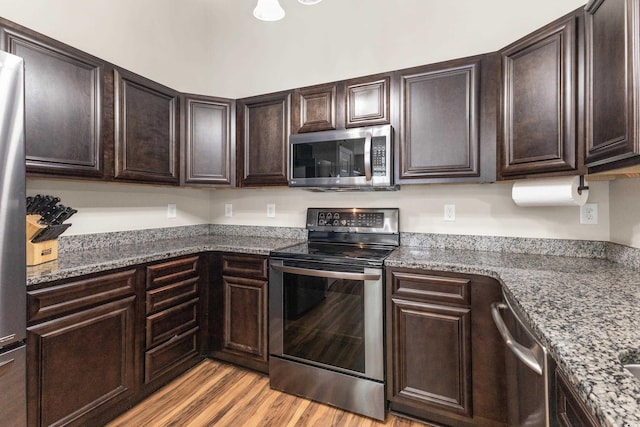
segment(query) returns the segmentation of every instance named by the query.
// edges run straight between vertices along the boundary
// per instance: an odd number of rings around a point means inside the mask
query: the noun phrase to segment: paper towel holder
[[[583,175],[580,175],[579,180],[579,185],[577,190],[579,195],[581,195],[583,190],[589,190],[589,186],[585,186],[584,177]]]

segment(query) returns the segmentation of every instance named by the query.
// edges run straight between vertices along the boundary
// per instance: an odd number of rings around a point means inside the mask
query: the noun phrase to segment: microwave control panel
[[[371,146],[372,154],[372,172],[373,176],[386,176],[387,172],[386,167],[386,159],[387,155],[386,150],[386,143],[384,137],[373,137]]]

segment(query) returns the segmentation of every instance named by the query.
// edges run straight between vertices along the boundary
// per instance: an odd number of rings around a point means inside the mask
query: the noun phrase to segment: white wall
[[[584,4],[586,0],[455,0],[325,0],[315,6],[303,6],[295,0],[279,0],[287,15],[283,21],[262,23],[251,16],[257,0],[0,0],[0,16],[17,22],[181,91],[236,98],[386,71],[497,50],[523,35]]]
[[[250,189],[217,191],[212,194],[211,223],[226,224],[305,227],[306,207],[400,207],[400,231],[409,232],[485,235],[596,240],[609,240],[609,182],[596,182],[590,184],[589,202],[599,203],[599,225],[579,225],[579,207],[525,208],[518,207],[511,199],[511,183],[464,185],[406,185],[396,192],[367,192],[315,193],[299,189]],[[443,221],[444,204],[456,204],[456,220],[452,222]],[[266,203],[276,203],[276,218],[267,218],[266,212]],[[224,203],[232,203],[234,215],[230,218],[224,216]]]
[[[126,184],[117,184],[29,179],[27,195],[50,194],[60,196],[63,204],[75,207],[80,211],[70,221],[73,225],[65,234],[69,235],[213,223],[218,224],[305,227],[306,207],[399,207],[401,231],[410,232],[595,240],[609,241],[609,182],[590,182],[589,202],[599,203],[599,225],[579,225],[579,207],[520,208],[510,199],[511,183],[464,185],[406,185],[396,192],[372,192],[316,193],[298,189],[281,188],[263,189],[205,190]],[[444,204],[456,204],[456,221],[443,221]],[[170,202],[177,205],[177,218],[167,219],[167,206]],[[266,203],[276,203],[276,217],[271,219],[266,216]],[[233,217],[224,217],[224,204],[232,204]],[[620,243],[640,245],[640,241]],[[637,221],[637,215],[630,215]]]
[[[215,77],[211,72],[219,65],[212,62],[210,29],[213,21],[211,17],[212,11],[207,0],[176,1],[172,0],[23,0],[0,0],[0,16],[13,21],[168,86],[181,91],[209,94],[216,92]]]
[[[640,178],[633,178],[631,179],[622,179],[611,182],[610,187],[611,208],[610,212],[611,230],[611,241],[626,245],[640,248],[640,196]]]
[[[168,187],[151,187],[146,185],[124,184],[113,184],[94,182],[30,179],[27,183],[27,195],[48,194],[60,197],[62,205],[74,207],[78,212],[68,221],[73,225],[65,232],[65,236],[82,234],[192,225],[209,223],[210,191]],[[170,203],[177,206],[176,218],[167,218],[167,208]]]
[[[240,97],[388,71],[498,50],[522,36],[584,4],[585,0],[454,0],[325,0],[315,6],[302,6],[295,0],[279,0],[287,15],[284,20],[270,23],[260,22],[250,17],[255,0],[230,1],[214,0],[211,4],[220,14],[213,29],[214,40],[225,41],[211,52],[217,64],[233,64],[233,73],[222,71],[214,74],[228,91]]]

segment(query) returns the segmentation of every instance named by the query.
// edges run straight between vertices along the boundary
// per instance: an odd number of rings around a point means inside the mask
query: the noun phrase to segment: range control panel
[[[392,208],[309,208],[307,214],[307,229],[315,231],[369,232],[385,232],[398,233],[398,209]]]
[[[384,225],[384,213],[348,212],[342,212],[323,211],[318,212],[317,225],[320,226],[340,226],[355,227],[382,228]]]

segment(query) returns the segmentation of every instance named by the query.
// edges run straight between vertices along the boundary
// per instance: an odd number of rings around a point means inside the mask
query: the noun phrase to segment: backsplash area
[[[424,248],[465,250],[498,252],[608,259],[613,262],[620,263],[632,268],[640,269],[640,249],[609,242],[581,240],[530,238],[495,236],[483,236],[401,232],[401,246],[412,246]],[[187,238],[207,235],[248,236],[306,240],[307,229],[295,227],[276,227],[209,224],[198,225],[78,235],[60,236],[60,254],[66,253],[152,241]]]

